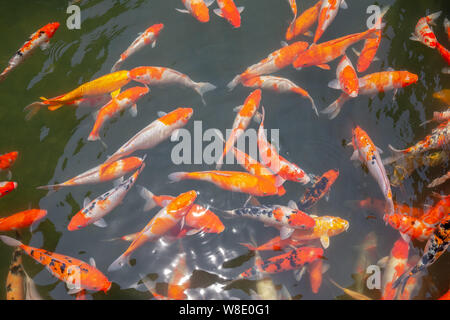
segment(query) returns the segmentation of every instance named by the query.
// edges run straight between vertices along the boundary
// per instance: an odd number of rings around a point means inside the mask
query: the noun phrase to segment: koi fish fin
[[[157,114],[158,117],[162,117],[166,115],[167,115],[167,113],[163,111],[158,111]]]
[[[14,247],[18,247],[24,244],[17,240],[7,236],[0,236],[0,240],[4,242],[6,245]]]
[[[153,200],[154,196],[154,194],[143,186],[138,185],[136,186],[139,192],[139,194],[146,202],[143,209],[144,211],[148,211],[152,209],[157,206],[156,202]]]
[[[122,255],[116,259],[108,268],[107,271],[111,272],[112,271],[116,271],[122,268],[125,264],[129,264],[129,259],[130,259],[128,255]]]
[[[275,185],[277,188],[282,186],[286,180],[280,176],[278,174],[275,179]]]
[[[37,189],[44,190],[51,190],[55,191],[59,190],[62,186],[62,184],[57,184],[55,185],[51,185],[41,186],[37,187]]]
[[[240,106],[237,106],[233,108],[233,112],[238,112],[242,109],[243,105],[238,105]]]
[[[360,52],[359,52],[354,48],[352,48],[352,50],[356,56],[360,57]]]
[[[298,210],[298,207],[295,201],[291,200],[288,202],[288,207],[295,210]]]
[[[320,65],[315,65],[315,66],[324,70],[329,70],[331,69],[329,65],[327,64],[318,64]]]
[[[348,6],[346,2],[344,1],[346,0],[342,0],[340,4],[340,8],[344,9],[348,9]]]
[[[68,294],[71,295],[80,293],[83,289],[81,288],[72,288],[74,289],[69,289]]]
[[[141,280],[144,285],[149,292],[153,295],[154,295],[156,286],[156,281],[154,281],[148,278],[149,277],[143,277],[141,274]]]
[[[412,33],[409,39],[415,41],[419,41],[420,43],[420,40],[415,33]]]
[[[294,229],[283,226],[280,230],[280,239],[283,240],[287,239],[291,236],[294,231]]]
[[[429,25],[436,26],[436,24],[434,20],[435,20],[441,15],[442,11],[441,11],[428,15],[428,18],[432,20],[428,23],[431,24]]]
[[[377,261],[377,265],[381,268],[385,268],[389,259],[389,256],[386,256],[382,258]]]
[[[91,201],[89,197],[85,197],[83,204],[83,207],[86,208],[89,204]]]
[[[281,41],[282,48],[283,47],[285,47],[289,45],[286,41]]]
[[[240,75],[237,75],[234,79],[227,84],[227,89],[228,87],[229,91],[231,91],[235,88],[240,81],[241,80]]]
[[[121,177],[115,180],[114,179],[113,186],[116,187],[120,185],[125,181],[124,176],[121,176]]]
[[[102,218],[93,223],[95,225],[98,227],[103,228],[107,227],[107,225],[106,221]]]
[[[333,80],[328,83],[328,87],[339,90],[342,90],[341,86],[338,80],[336,79]]]
[[[157,47],[156,46],[157,41],[155,41],[157,40],[153,41],[152,46],[151,44],[152,48],[153,48]]]
[[[450,74],[450,67],[445,67],[440,71],[444,74]]]
[[[309,30],[307,31],[302,35],[309,37],[313,37],[315,35],[312,33],[313,32]]]
[[[25,117],[25,118],[27,121],[31,119],[42,107],[46,107],[47,106],[43,103],[38,101],[39,102],[34,102],[24,108],[24,111],[28,111],[28,112]]]
[[[7,180],[11,180],[12,176],[12,172],[13,171],[9,170],[7,172]]]
[[[329,246],[330,240],[328,236],[326,235],[324,235],[320,237],[320,241],[324,249],[327,249]]]
[[[256,111],[252,119],[254,122],[260,124],[262,120],[262,113],[261,113],[257,111]]]
[[[257,294],[253,289],[249,289],[250,296],[252,300],[262,300],[260,295]]]
[[[177,182],[182,180],[186,174],[186,172],[175,172],[168,175],[169,180],[171,180],[171,182]]]
[[[222,10],[219,8],[217,8],[212,11],[218,16],[222,18],[224,18],[224,16]]]
[[[326,114],[328,114],[329,119],[331,120],[335,118],[340,112],[343,105],[346,101],[345,95],[343,94],[334,102],[325,109],[321,111],[321,113]]]
[[[94,267],[96,267],[96,262],[94,258],[92,256],[89,260],[89,264]]]
[[[379,154],[383,154],[383,150],[380,148],[376,146],[375,146]]]
[[[190,14],[188,10],[184,9],[175,8],[175,10],[181,13],[183,13]]]
[[[391,164],[392,163],[397,161],[404,157],[404,155],[403,150],[400,150],[396,149],[389,144],[388,146],[394,154],[390,157],[386,158],[382,160],[383,165]]]
[[[57,110],[63,106],[63,104],[60,104],[56,105],[48,106],[48,110],[53,111]]]
[[[400,232],[400,235],[403,240],[407,243],[410,243],[411,239],[412,238],[408,235]]]
[[[205,5],[208,7],[213,4],[215,0],[204,0]]]
[[[295,278],[298,282],[301,281],[302,278],[306,270],[306,267],[304,266],[300,269],[294,270],[294,274]]]
[[[111,92],[110,96],[111,94],[111,98],[115,98],[120,94],[121,90],[121,88],[118,89],[112,92]]]
[[[37,290],[36,286],[34,282],[30,277],[24,270],[25,278],[25,289],[26,295],[25,300],[43,300],[43,299]]]
[[[207,92],[211,91],[217,88],[217,87],[210,83],[204,82],[200,82],[196,85],[195,89],[199,94],[201,97],[203,104],[206,105],[206,103],[203,97],[203,95]]]
[[[115,63],[111,69],[111,73],[118,71],[121,66],[123,62],[121,58],[116,62]]]
[[[253,206],[261,206],[261,203],[253,196],[251,196],[250,199],[250,204]]]
[[[248,243],[238,243],[243,246],[244,246],[250,250],[250,251],[254,251],[258,249],[253,245]]]
[[[49,41],[47,41],[43,43],[40,45],[41,50],[43,50],[43,51],[49,48]]]
[[[137,107],[136,103],[135,105],[134,103],[129,110],[130,113],[132,117],[136,117],[138,112]]]
[[[241,13],[244,11],[245,7],[244,6],[240,6],[238,7],[237,8],[238,12]]]

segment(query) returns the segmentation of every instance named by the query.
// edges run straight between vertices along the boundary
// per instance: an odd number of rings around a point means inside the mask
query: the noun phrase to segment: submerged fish
[[[313,24],[317,21],[322,4],[322,0],[320,0],[313,6],[306,10],[297,18],[290,24],[286,32],[285,37],[287,41],[291,40],[297,36],[303,34],[310,34],[309,30]]]
[[[415,28],[415,32],[411,35],[410,39],[414,41],[418,41],[429,47],[434,49],[436,47],[437,41],[436,37],[433,31],[429,25],[435,25],[434,19],[435,21],[439,17],[442,12],[441,11],[434,13],[420,19],[419,20]]]
[[[233,0],[217,0],[217,4],[219,8],[213,10],[214,13],[220,17],[224,18],[225,19],[235,28],[239,28],[241,25],[241,18],[240,13],[242,13],[244,9],[244,7],[236,7],[236,6]]]
[[[18,184],[17,182],[6,181],[4,182],[0,182],[0,198],[4,196],[17,188]]]
[[[359,85],[359,80],[355,70],[351,62],[348,58],[346,54],[344,53],[342,58],[337,67],[336,72],[336,79],[329,83],[329,87],[339,87],[344,93],[353,98],[358,97]]]
[[[8,231],[15,230],[28,227],[42,219],[47,215],[47,210],[33,209],[22,211],[4,218],[0,218],[0,231]]]
[[[2,155],[0,155],[0,172],[4,171],[8,171],[8,179],[12,178],[11,177],[11,174],[9,170],[11,167],[15,162],[18,156],[18,152],[17,151],[13,151]]]
[[[176,8],[177,11],[182,13],[186,13],[191,15],[200,22],[205,23],[209,21],[209,12],[208,7],[215,1],[213,0],[181,0],[183,3],[186,9],[180,9]]]
[[[318,19],[318,24],[314,38],[313,43],[316,43],[335,18],[337,14],[340,6],[343,9],[347,9],[348,7],[345,0],[323,0]]]

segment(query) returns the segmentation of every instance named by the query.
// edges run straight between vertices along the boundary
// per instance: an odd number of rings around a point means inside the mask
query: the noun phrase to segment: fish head
[[[69,231],[73,231],[78,230],[84,227],[89,223],[91,219],[87,218],[83,212],[84,211],[80,211],[74,216],[73,216],[67,228]]]
[[[401,79],[402,87],[405,87],[415,83],[418,81],[418,75],[405,71],[404,70],[401,74]]]
[[[200,22],[205,23],[209,21],[209,10],[205,3],[202,1],[192,1],[190,5],[191,5],[191,11],[195,18]]]
[[[323,177],[327,178],[329,181],[333,182],[338,178],[339,174],[339,170],[336,169],[332,169],[323,174]]]
[[[47,34],[48,38],[51,38],[57,30],[59,28],[60,24],[59,22],[52,22],[54,23],[50,23],[44,27],[43,31]]]
[[[156,24],[152,26],[151,30],[156,37],[163,29],[164,27],[164,24],[160,23],[158,24]]]

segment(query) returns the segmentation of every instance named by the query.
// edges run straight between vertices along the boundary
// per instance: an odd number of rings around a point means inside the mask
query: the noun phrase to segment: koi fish
[[[29,210],[22,211],[7,217],[0,218],[0,231],[8,231],[15,230],[28,227],[37,222],[43,218],[47,215],[47,211],[38,209],[31,209]]]
[[[377,182],[384,196],[387,203],[387,215],[390,215],[394,213],[394,205],[392,197],[392,193],[389,180],[380,156],[380,150],[376,147],[371,139],[365,131],[358,126],[352,131],[352,144],[355,152],[352,155],[351,160],[357,160],[366,165],[372,175]]]
[[[389,90],[394,90],[394,97],[399,87],[403,88],[417,82],[418,76],[407,71],[386,71],[369,74],[359,79],[359,95],[374,95],[380,92],[385,92]],[[339,113],[345,102],[352,98],[344,92],[338,99],[320,113],[328,114],[330,120],[335,118]],[[340,87],[334,86],[332,88],[340,90]],[[335,85],[335,83],[330,83],[330,85]]]
[[[241,20],[240,13],[242,13],[244,9],[244,7],[236,7],[236,6],[233,0],[217,0],[217,4],[219,8],[213,10],[214,13],[220,17],[224,18],[235,28],[239,28],[241,25]]]
[[[25,273],[22,264],[22,257],[20,249],[16,248],[13,252],[12,260],[11,263],[6,280],[6,300],[25,300]]]
[[[296,19],[297,13],[297,8],[296,1],[294,0],[288,0],[288,2],[291,8],[291,10],[294,16],[293,21]]]
[[[233,80],[228,83],[227,86],[230,91],[234,89],[238,84],[253,77],[258,76],[270,74],[278,71],[290,65],[295,59],[300,52],[304,51],[308,48],[309,44],[307,42],[299,41],[283,47],[275,51],[270,54],[264,59],[257,63],[249,67],[242,73],[233,78]]]
[[[150,86],[154,85],[179,84],[191,88],[197,92],[201,97],[203,104],[206,105],[203,95],[208,92],[217,88],[210,83],[204,82],[195,82],[190,78],[188,76],[170,68],[158,67],[145,66],[141,66],[130,70],[130,78],[133,80]]]
[[[343,9],[347,9],[348,7],[345,0],[324,0],[322,3],[318,20],[318,24],[314,38],[313,43],[316,43],[335,18],[337,14],[340,6]]]
[[[415,32],[411,36],[409,40],[418,41],[429,47],[434,49],[436,47],[437,41],[436,37],[433,31],[429,25],[435,25],[434,21],[441,15],[441,11],[434,13],[420,19],[416,25]]]
[[[343,55],[348,47],[364,39],[372,38],[376,37],[376,33],[379,28],[376,28],[367,30],[364,32],[352,34],[336,39],[326,42],[310,46],[308,49],[298,54],[292,65],[295,69],[299,70],[304,67],[321,65],[329,69],[327,63]]]
[[[447,249],[450,243],[450,216],[448,213],[446,217],[442,220],[426,244],[424,254],[416,265],[408,271],[401,275],[396,281],[392,287],[396,288],[400,285],[404,286],[407,282],[409,278],[417,274],[427,268],[435,262]]]
[[[123,176],[130,172],[138,169],[143,163],[143,159],[138,157],[131,157],[119,160],[112,163],[105,163],[98,166],[83,173],[60,184],[43,186],[37,187],[37,189],[52,190],[57,190],[62,187],[73,186],[88,184],[94,184],[107,181],[113,180]]]
[[[112,283],[108,280],[106,276],[94,266],[77,259],[68,256],[55,253],[42,249],[36,248],[23,244],[19,241],[6,236],[0,236],[0,239],[7,245],[20,248],[32,258],[47,268],[47,269],[53,276],[66,283],[68,287],[76,287],[68,292],[71,294],[81,291],[82,289],[94,291],[102,291],[106,293],[110,288]]]
[[[298,182],[304,185],[310,182],[310,177],[300,168],[295,164],[290,162],[280,155],[278,153],[275,147],[268,142],[264,132],[264,123],[265,111],[262,107],[262,120],[259,127],[258,132],[258,147],[260,156],[262,160],[262,163],[275,173],[279,175],[282,179]]]
[[[324,265],[322,259],[318,259],[309,264],[307,268],[309,272],[310,276],[309,278],[312,291],[315,294],[317,294],[321,286],[322,282],[323,275],[327,270],[327,266]]]
[[[190,229],[195,232],[202,231],[209,233],[221,233],[225,228],[218,216],[211,211],[198,204],[194,204],[189,212],[185,215],[184,228]],[[156,206],[163,207],[167,206],[176,197],[163,195],[161,196],[157,196],[147,189],[141,186],[139,192],[141,196],[146,202],[144,207],[144,211],[148,211]],[[189,235],[194,233],[188,230],[187,235]]]
[[[436,204],[421,217],[421,219],[427,226],[432,227],[436,227],[439,223],[450,211],[450,195],[444,196],[435,193],[435,195],[439,197],[440,199],[437,204]]]
[[[18,156],[18,152],[17,151],[13,151],[2,155],[0,155],[0,172],[9,170],[11,167],[15,162]]]
[[[182,13],[186,13],[191,15],[200,22],[205,23],[209,21],[209,12],[208,7],[215,1],[213,0],[182,0],[183,3],[186,9],[180,9],[176,8],[177,11]]]
[[[115,92],[127,84],[132,80],[129,75],[129,71],[123,70],[108,74],[83,84],[75,89],[69,92],[53,98],[48,99],[43,97],[41,97],[42,102],[35,102],[27,106],[24,110],[29,112],[26,117],[27,120],[36,114],[43,106],[52,111],[57,110],[65,104],[71,103],[82,98],[100,96],[102,96],[108,93]]]
[[[205,171],[201,172],[176,172],[169,175],[169,179],[173,182],[176,182],[187,179],[206,181],[214,184],[220,188],[234,192],[241,192],[256,196],[266,196],[277,195],[281,196],[284,195],[285,190],[277,187],[272,180],[261,177],[255,176],[245,172],[225,171]]]
[[[450,64],[450,51],[443,46],[438,42],[436,44],[436,48],[437,50],[447,63],[449,66]],[[443,71],[443,73],[448,73],[444,71]]]
[[[350,201],[350,203],[355,204],[362,209],[366,209],[374,211],[382,215],[384,214],[385,206],[385,200],[377,199],[369,197],[363,200],[357,201]],[[425,213],[423,209],[402,204],[394,202],[394,214],[400,214],[410,216],[416,218],[421,218]]]
[[[294,208],[278,205],[270,205],[272,206],[247,207],[230,210],[225,210],[224,212],[230,215],[253,219],[263,222],[265,226],[272,226],[280,229],[280,237],[282,241],[289,238],[296,229],[300,229],[300,230],[313,228],[315,224],[315,220],[306,213]]]
[[[314,101],[311,97],[307,91],[295,84],[291,81],[287,79],[279,77],[271,76],[256,76],[247,80],[243,80],[242,84],[247,87],[258,88],[274,91],[279,93],[283,93],[292,92],[297,94],[310,100],[312,105],[312,107],[316,114],[319,115]]]
[[[336,79],[330,82],[328,86],[334,88],[339,87],[344,93],[353,98],[358,97],[359,85],[359,80],[355,70],[351,62],[348,58],[346,54],[344,53],[342,58],[337,67],[336,72]]]
[[[381,41],[382,33],[381,34],[382,29],[380,28],[376,32],[377,37],[373,39],[366,39],[363,48],[361,52],[359,52],[352,48],[353,52],[359,57],[357,63],[357,69],[359,73],[366,71],[370,65],[374,60],[379,60],[376,57],[376,53],[379,47]],[[377,22],[380,26],[382,23],[382,17],[386,14],[390,7],[384,7],[379,16]]]
[[[182,220],[192,207],[197,197],[197,192],[191,190],[178,196],[165,207],[160,210],[140,232],[136,238],[122,255],[109,266],[108,271],[114,271],[122,268],[129,259],[131,254],[145,243],[149,241],[153,241],[159,238],[165,234]]]
[[[314,185],[306,190],[302,198],[297,204],[297,205],[301,210],[305,210],[310,208],[316,203],[324,196],[329,193],[331,187],[339,176],[339,171],[333,169],[326,172],[314,182]]]
[[[17,188],[18,184],[17,182],[13,182],[8,181],[4,182],[0,182],[0,198],[4,196]]]
[[[124,52],[120,55],[120,59],[112,66],[111,72],[117,71],[125,60],[132,55],[140,50],[145,46],[151,44],[153,49],[156,45],[156,42],[159,35],[162,30],[163,30],[164,26],[161,22],[160,24],[155,24],[146,29],[143,33],[138,36]]]
[[[449,120],[450,120],[450,108],[445,111],[441,112],[433,112],[433,118],[422,123],[421,126],[433,121],[439,122],[443,122]]]
[[[0,82],[4,80],[10,72],[14,69],[19,65],[33,53],[37,47],[41,47],[42,51],[48,48],[50,40],[59,27],[61,25],[57,22],[53,22],[44,26],[34,33],[28,39],[9,61],[7,66],[0,75]]]
[[[432,188],[442,184],[446,182],[446,181],[450,179],[450,171],[447,172],[447,173],[440,177],[435,179],[426,187],[431,188]]]
[[[159,144],[171,136],[178,129],[186,125],[193,114],[193,108],[178,108],[168,113],[160,112],[159,114],[161,117],[152,122],[136,134],[123,145],[112,155],[105,161],[105,165],[118,160],[138,150],[143,150],[152,148]]]
[[[120,182],[117,186],[98,197],[92,201],[86,198],[83,205],[83,209],[73,216],[67,228],[70,231],[78,230],[92,224],[101,227],[106,227],[107,225],[103,218],[121,203],[129,191],[135,183],[139,175],[145,167],[145,163],[143,161],[141,167],[131,176],[126,180]]]
[[[344,288],[331,279],[328,280],[334,284],[334,285],[340,289],[345,293],[351,297],[356,300],[374,300],[358,292],[345,288]]]
[[[450,105],[450,89],[444,89],[438,92],[435,92],[433,95],[433,97],[440,100],[444,103],[448,105],[449,103]]]
[[[89,141],[92,141],[100,139],[99,132],[105,122],[109,119],[113,117],[123,110],[127,108],[131,107],[130,112],[133,116],[137,116],[137,107],[136,102],[145,95],[149,92],[148,87],[133,87],[124,91],[118,95],[100,109],[97,115],[95,123],[93,128],[88,138]]]
[[[305,247],[301,247],[281,255],[270,258],[264,261],[261,265],[255,266],[245,271],[239,275],[239,279],[247,278],[251,278],[255,276],[259,270],[266,273],[272,274],[286,271],[299,269],[301,267],[323,257],[323,248]]]
[[[310,8],[305,11],[297,18],[294,17],[294,20],[287,29],[285,37],[288,42],[300,34],[309,34],[309,30],[313,24],[317,21],[322,4],[322,0],[319,0],[314,6]]]
[[[261,96],[261,90],[257,89],[251,93],[245,100],[243,106],[237,107],[239,110],[237,114],[233,123],[231,134],[225,144],[223,152],[217,162],[216,169],[220,169],[222,167],[224,158],[228,153],[238,139],[244,132],[250,123],[251,120],[260,106]]]
[[[387,222],[395,229],[399,231],[403,239],[408,242],[412,239],[416,239],[419,241],[424,241],[428,239],[434,231],[434,227],[430,227],[424,223],[421,219],[399,213],[395,213],[387,217]]]

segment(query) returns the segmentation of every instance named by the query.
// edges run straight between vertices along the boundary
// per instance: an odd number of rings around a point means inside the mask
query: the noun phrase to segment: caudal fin
[[[55,191],[60,189],[63,185],[64,184],[57,184],[55,185],[51,185],[41,186],[37,187],[37,189],[44,190],[53,190]]]
[[[321,113],[326,114],[327,114],[330,120],[334,119],[340,112],[346,99],[343,99],[343,98],[342,94],[336,101],[331,104],[325,109],[321,111]]]
[[[0,236],[0,240],[4,242],[5,244],[9,246],[16,247],[21,246],[22,244],[21,242],[17,240],[7,236]]]
[[[203,104],[206,105],[206,103],[203,96],[205,93],[213,90],[217,88],[217,87],[210,83],[206,82],[200,82],[199,84],[198,82],[195,88],[195,89],[200,95],[202,99]]]
[[[389,144],[388,146],[391,150],[393,153],[393,155],[389,157],[382,160],[383,165],[387,165],[397,161],[404,157],[405,156],[404,151],[405,150],[400,150],[396,149],[391,145]]]
[[[311,96],[306,97],[311,101],[312,107],[312,108],[315,112],[318,117],[319,117],[319,113],[314,101]]]
[[[247,243],[238,243],[243,246],[244,246],[250,250],[251,251],[256,251],[257,249],[254,245]]]
[[[237,76],[231,81],[227,84],[227,89],[228,87],[229,91],[231,91],[237,86],[240,81],[240,77],[239,75]]]
[[[122,58],[121,60],[120,58],[113,66],[111,69],[111,73],[116,72],[121,66],[123,62]]]
[[[112,271],[116,271],[122,268],[127,264],[129,264],[129,256],[123,254],[118,258],[108,267],[107,271],[111,272]]]
[[[31,119],[42,107],[47,107],[47,105],[42,102],[38,101],[36,102],[34,102],[24,108],[24,111],[28,112],[25,117],[25,118],[27,121]]]
[[[154,194],[150,191],[144,187],[140,186],[135,186],[138,188],[140,196],[146,201],[146,202],[143,209],[144,211],[148,211],[152,209],[157,206],[157,205],[153,198],[154,198]]]
[[[170,178],[168,179],[172,181],[170,182],[177,182],[183,180],[183,179],[186,174],[186,172],[176,172],[169,174],[168,178]]]

